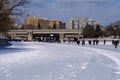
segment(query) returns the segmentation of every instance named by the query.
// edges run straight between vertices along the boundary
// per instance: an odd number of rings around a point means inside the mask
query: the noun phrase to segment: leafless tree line
[[[27,3],[30,3],[26,0],[0,0],[0,32],[4,32],[6,31],[11,27],[12,27],[13,22],[14,24],[14,20],[11,19],[12,16],[17,16],[15,15],[20,16],[24,13],[23,9]]]

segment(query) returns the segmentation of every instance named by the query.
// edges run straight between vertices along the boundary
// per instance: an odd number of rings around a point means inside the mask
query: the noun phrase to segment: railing
[[[116,40],[120,41],[120,39],[114,38],[84,38],[85,41],[91,40],[95,40],[104,41],[104,40],[109,41]],[[79,39],[82,40],[84,39]]]
[[[7,32],[31,32],[29,31],[34,32],[82,32],[82,30],[76,30],[64,29],[21,29],[17,30],[11,30]]]

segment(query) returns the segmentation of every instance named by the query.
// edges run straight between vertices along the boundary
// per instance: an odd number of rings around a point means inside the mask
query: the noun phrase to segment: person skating
[[[104,46],[106,44],[106,40],[104,40]]]
[[[117,48],[117,47],[119,43],[118,39],[117,41],[114,41],[115,48]]]
[[[90,40],[88,40],[89,45],[93,44],[92,43],[92,41]]]
[[[79,45],[80,44],[80,40],[77,40],[77,44]]]
[[[83,38],[82,43],[82,45],[85,45],[85,40]]]

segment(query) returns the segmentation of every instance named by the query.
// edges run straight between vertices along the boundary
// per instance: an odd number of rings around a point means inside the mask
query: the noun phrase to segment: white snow
[[[102,44],[94,46],[92,45],[87,45],[83,46],[71,43],[70,44],[66,43],[65,44],[49,43],[29,42],[11,42],[12,46],[0,47],[0,80],[120,80],[120,54],[119,49],[120,51],[120,45],[116,50],[113,45],[109,44],[105,45]]]

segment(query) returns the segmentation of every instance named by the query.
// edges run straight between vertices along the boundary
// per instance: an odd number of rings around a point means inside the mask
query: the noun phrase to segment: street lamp
[[[52,37],[55,35],[51,34],[49,35]]]
[[[50,35],[51,43],[53,40],[53,36],[55,35],[51,34]]]

